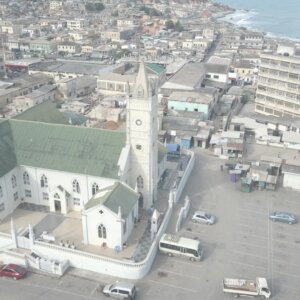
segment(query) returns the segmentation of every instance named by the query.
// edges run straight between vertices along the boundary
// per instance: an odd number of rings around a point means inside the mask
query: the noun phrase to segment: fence
[[[167,211],[160,227],[149,250],[148,254],[144,260],[138,263],[122,260],[112,258],[89,253],[74,249],[58,246],[60,245],[51,244],[39,241],[35,241],[33,248],[33,252],[42,253],[50,259],[53,258],[58,257],[62,260],[67,260],[70,262],[70,266],[91,271],[103,273],[108,275],[132,279],[139,279],[145,276],[150,270],[156,256],[158,243],[168,224],[172,213],[172,207],[169,207]]]

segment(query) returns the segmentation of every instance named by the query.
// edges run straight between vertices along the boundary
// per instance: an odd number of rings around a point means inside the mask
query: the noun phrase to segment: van
[[[125,282],[121,282],[117,281],[117,282],[105,286],[103,290],[104,295],[113,297],[115,298],[128,299],[132,300],[135,299],[136,293],[136,288],[134,284],[133,283]]]

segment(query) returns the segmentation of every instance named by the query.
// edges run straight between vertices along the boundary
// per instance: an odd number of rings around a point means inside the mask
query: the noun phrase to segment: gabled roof
[[[0,177],[4,175],[18,165],[22,165],[48,169],[108,178],[118,178],[118,161],[122,148],[125,144],[126,133],[122,132],[80,127],[15,120],[11,119],[0,123]]]
[[[22,120],[26,121],[33,121],[49,123],[62,124],[69,124],[69,120],[67,116],[56,108],[56,104],[51,101],[45,101],[33,107],[14,117],[14,119]]]
[[[139,198],[139,194],[129,187],[121,182],[117,181],[112,185],[103,189],[99,190],[99,191],[94,197],[89,200],[85,206],[85,210],[101,205],[105,206],[116,214],[118,213],[119,206],[120,208],[121,206],[122,218],[126,219],[131,212],[134,206]]]

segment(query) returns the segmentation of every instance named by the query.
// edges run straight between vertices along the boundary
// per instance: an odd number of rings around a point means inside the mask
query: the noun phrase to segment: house
[[[209,118],[211,114],[215,104],[218,98],[218,93],[216,89],[212,88],[202,88],[196,91],[192,91],[172,92],[168,99],[168,109],[180,110],[187,111],[195,111],[202,112],[205,120]]]
[[[81,49],[80,45],[76,43],[70,42],[65,42],[61,43],[58,43],[57,46],[57,51],[60,52],[64,53],[71,54],[79,53]]]
[[[30,51],[44,54],[47,53],[51,53],[55,51],[56,51],[56,42],[52,40],[52,41],[45,40],[41,39],[30,40],[29,45]]]
[[[297,159],[291,160],[286,160],[284,164],[282,166],[283,182],[283,186],[289,188],[291,188],[295,190],[300,191],[300,162],[299,158]]]

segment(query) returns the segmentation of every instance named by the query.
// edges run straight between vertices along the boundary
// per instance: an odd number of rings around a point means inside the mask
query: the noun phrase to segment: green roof
[[[87,210],[93,207],[97,206],[101,204],[105,206],[115,213],[118,214],[118,208],[121,207],[122,219],[126,219],[132,210],[139,198],[139,194],[125,185],[118,181],[112,185],[100,190],[93,198],[89,200],[85,206],[86,211]]]
[[[12,132],[9,121],[8,120],[4,120],[0,122],[0,177],[4,175],[18,165],[17,162],[16,156],[14,150],[14,142]]]
[[[108,178],[118,178],[118,168],[117,164],[122,149],[125,144],[126,134],[122,132],[80,127],[15,120],[11,119],[4,122],[0,122],[0,177],[4,175],[16,166],[22,165],[35,167],[89,175]]]
[[[147,63],[146,66],[156,73],[159,74],[165,70],[165,69],[162,65],[151,63]]]
[[[67,116],[63,113],[58,110],[55,103],[51,101],[45,101],[33,107],[14,117],[14,119],[30,121],[44,122],[46,123],[65,124],[69,124],[69,120]]]

